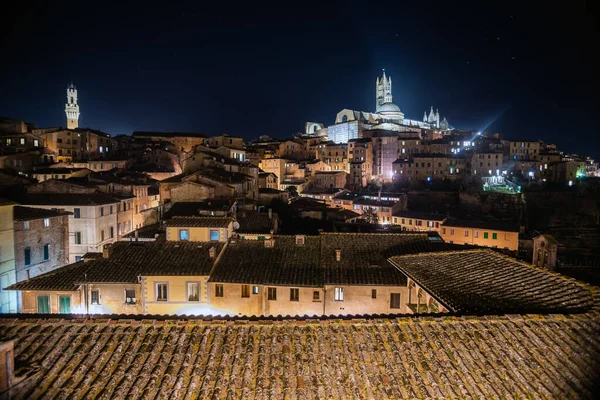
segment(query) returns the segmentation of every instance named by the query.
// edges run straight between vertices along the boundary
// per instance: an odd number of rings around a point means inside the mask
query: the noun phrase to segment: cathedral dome
[[[390,112],[397,113],[401,111],[399,107],[396,105],[392,103],[385,103],[376,108],[378,113],[383,112]]]

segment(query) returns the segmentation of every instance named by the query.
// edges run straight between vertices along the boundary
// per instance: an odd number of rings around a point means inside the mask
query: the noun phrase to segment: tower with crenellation
[[[67,129],[74,129],[78,128],[78,121],[80,114],[79,107],[78,103],[77,90],[72,82],[67,89],[67,101],[65,111],[67,119]]]

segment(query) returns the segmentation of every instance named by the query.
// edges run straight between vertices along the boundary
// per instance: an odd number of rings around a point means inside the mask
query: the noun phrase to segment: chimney
[[[336,256],[336,261],[341,261],[341,249],[337,249],[335,250]]]
[[[209,258],[214,259],[216,255],[216,249],[213,245],[211,248],[210,246],[209,253]]]
[[[112,244],[105,244],[103,247],[103,258],[109,258],[112,252],[111,245]]]
[[[272,210],[270,207],[268,210],[268,215],[269,219],[272,219]]]

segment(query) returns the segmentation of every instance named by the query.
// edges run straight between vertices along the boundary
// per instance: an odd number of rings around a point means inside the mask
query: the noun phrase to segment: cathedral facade
[[[445,117],[441,121],[439,111],[434,112],[432,106],[429,115],[425,112],[423,120],[415,120],[407,119],[399,107],[393,103],[392,85],[392,81],[391,77],[387,77],[384,69],[382,78],[376,78],[376,103],[375,112],[366,112],[347,109],[342,110],[336,115],[335,125],[328,126],[328,135],[329,139],[337,143],[344,143],[352,139],[360,137],[360,131],[367,129],[378,129],[391,131],[404,132],[411,131],[411,129],[418,128],[436,130],[449,130],[449,124]]]

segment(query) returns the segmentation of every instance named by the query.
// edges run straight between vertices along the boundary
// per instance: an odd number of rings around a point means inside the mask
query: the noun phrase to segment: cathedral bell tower
[[[378,109],[382,104],[387,103],[392,103],[392,84],[391,77],[386,77],[385,70],[383,70],[383,74],[382,79],[376,78],[376,109]]]
[[[65,111],[67,119],[67,129],[74,129],[78,128],[78,120],[80,115],[78,102],[77,95],[77,90],[75,86],[71,83],[67,89],[67,101]]]

